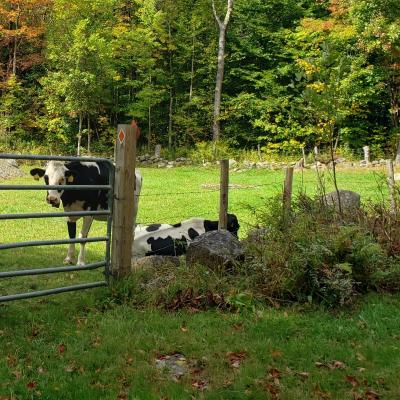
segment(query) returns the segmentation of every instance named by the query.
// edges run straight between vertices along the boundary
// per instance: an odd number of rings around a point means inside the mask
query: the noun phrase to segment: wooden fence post
[[[364,146],[363,147],[364,161],[366,165],[369,165],[370,163],[370,149],[368,145]]]
[[[286,169],[286,173],[284,185],[283,196],[283,211],[284,221],[287,221],[287,219],[290,213],[291,209],[292,190],[293,180],[293,174],[294,168],[292,167],[287,167]]]
[[[219,224],[218,228],[227,230],[227,220],[228,202],[229,180],[229,160],[220,160],[220,199],[219,220]]]
[[[113,215],[112,234],[111,275],[117,278],[127,276],[131,270],[131,254],[134,222],[133,218],[135,214],[134,205],[135,170],[136,150],[136,141],[137,127],[126,124],[119,124],[117,130],[117,138],[115,148],[115,181],[114,196]]]
[[[390,205],[390,209],[391,213],[395,215],[397,212],[396,202],[395,191],[394,169],[394,168],[392,160],[388,160],[387,164],[388,170],[388,185],[389,189]]]

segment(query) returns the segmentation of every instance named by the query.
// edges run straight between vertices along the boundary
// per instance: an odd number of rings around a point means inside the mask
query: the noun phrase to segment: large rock
[[[225,230],[207,232],[195,238],[193,242],[189,246],[187,250],[186,261],[188,267],[193,267],[199,264],[206,266],[215,271],[223,271],[232,268],[235,263],[243,259],[244,255],[243,247],[238,239]]]
[[[342,211],[352,211],[356,210],[360,208],[360,195],[355,192],[347,190],[341,190],[335,191],[329,193],[325,195],[325,201],[328,206],[332,206],[339,210],[339,197],[340,196],[340,202]]]
[[[12,178],[24,176],[24,175],[23,171],[19,168],[17,161],[13,159],[0,159],[0,179],[10,179]]]

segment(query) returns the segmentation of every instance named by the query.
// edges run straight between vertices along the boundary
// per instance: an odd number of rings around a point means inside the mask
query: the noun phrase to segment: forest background
[[[0,151],[35,151],[76,153],[78,139],[83,153],[112,153],[116,124],[135,118],[143,130],[139,145],[150,147],[159,142],[173,154],[211,142],[219,27],[213,13],[211,0],[3,0],[0,5]],[[315,147],[332,146],[343,154],[358,153],[363,145],[369,145],[375,157],[399,155],[400,81],[400,9],[396,0],[235,0],[226,36],[225,61],[221,115],[221,141],[230,148],[260,149],[267,155],[299,155],[302,148],[309,152]],[[215,0],[216,10],[223,20],[226,10],[226,0]]]

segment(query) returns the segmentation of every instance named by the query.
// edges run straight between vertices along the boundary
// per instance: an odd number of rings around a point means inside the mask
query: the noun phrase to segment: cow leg
[[[75,244],[70,242],[66,258],[64,260],[64,264],[75,264]],[[68,232],[70,240],[71,239],[75,239],[76,237],[76,221],[67,221]]]
[[[82,229],[80,234],[80,238],[87,238],[90,229],[93,221],[93,217],[89,216],[87,216],[83,218],[83,220]],[[77,265],[81,266],[85,265],[85,243],[81,243],[80,246],[80,251],[79,253]]]

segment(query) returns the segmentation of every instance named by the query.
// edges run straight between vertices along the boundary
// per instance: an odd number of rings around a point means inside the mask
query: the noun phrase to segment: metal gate
[[[73,243],[106,242],[106,248],[104,260],[82,266],[76,266],[49,267],[11,271],[0,271],[0,279],[21,276],[28,276],[75,271],[92,270],[100,268],[104,268],[105,279],[102,281],[94,282],[30,292],[0,296],[0,302],[31,298],[36,297],[103,286],[107,286],[110,266],[112,217],[113,196],[114,190],[114,165],[110,160],[102,158],[86,157],[73,157],[28,155],[0,154],[0,159],[11,159],[34,160],[51,161],[49,160],[66,161],[105,162],[110,166],[109,185],[58,185],[54,186],[46,185],[0,185],[0,190],[83,190],[108,190],[108,210],[94,211],[62,212],[31,213],[19,214],[0,214],[0,220],[43,218],[52,218],[73,216],[77,217],[107,215],[107,227],[106,236],[100,237],[34,241],[7,243],[0,243],[0,250],[19,248],[33,246],[41,246],[67,244]]]

